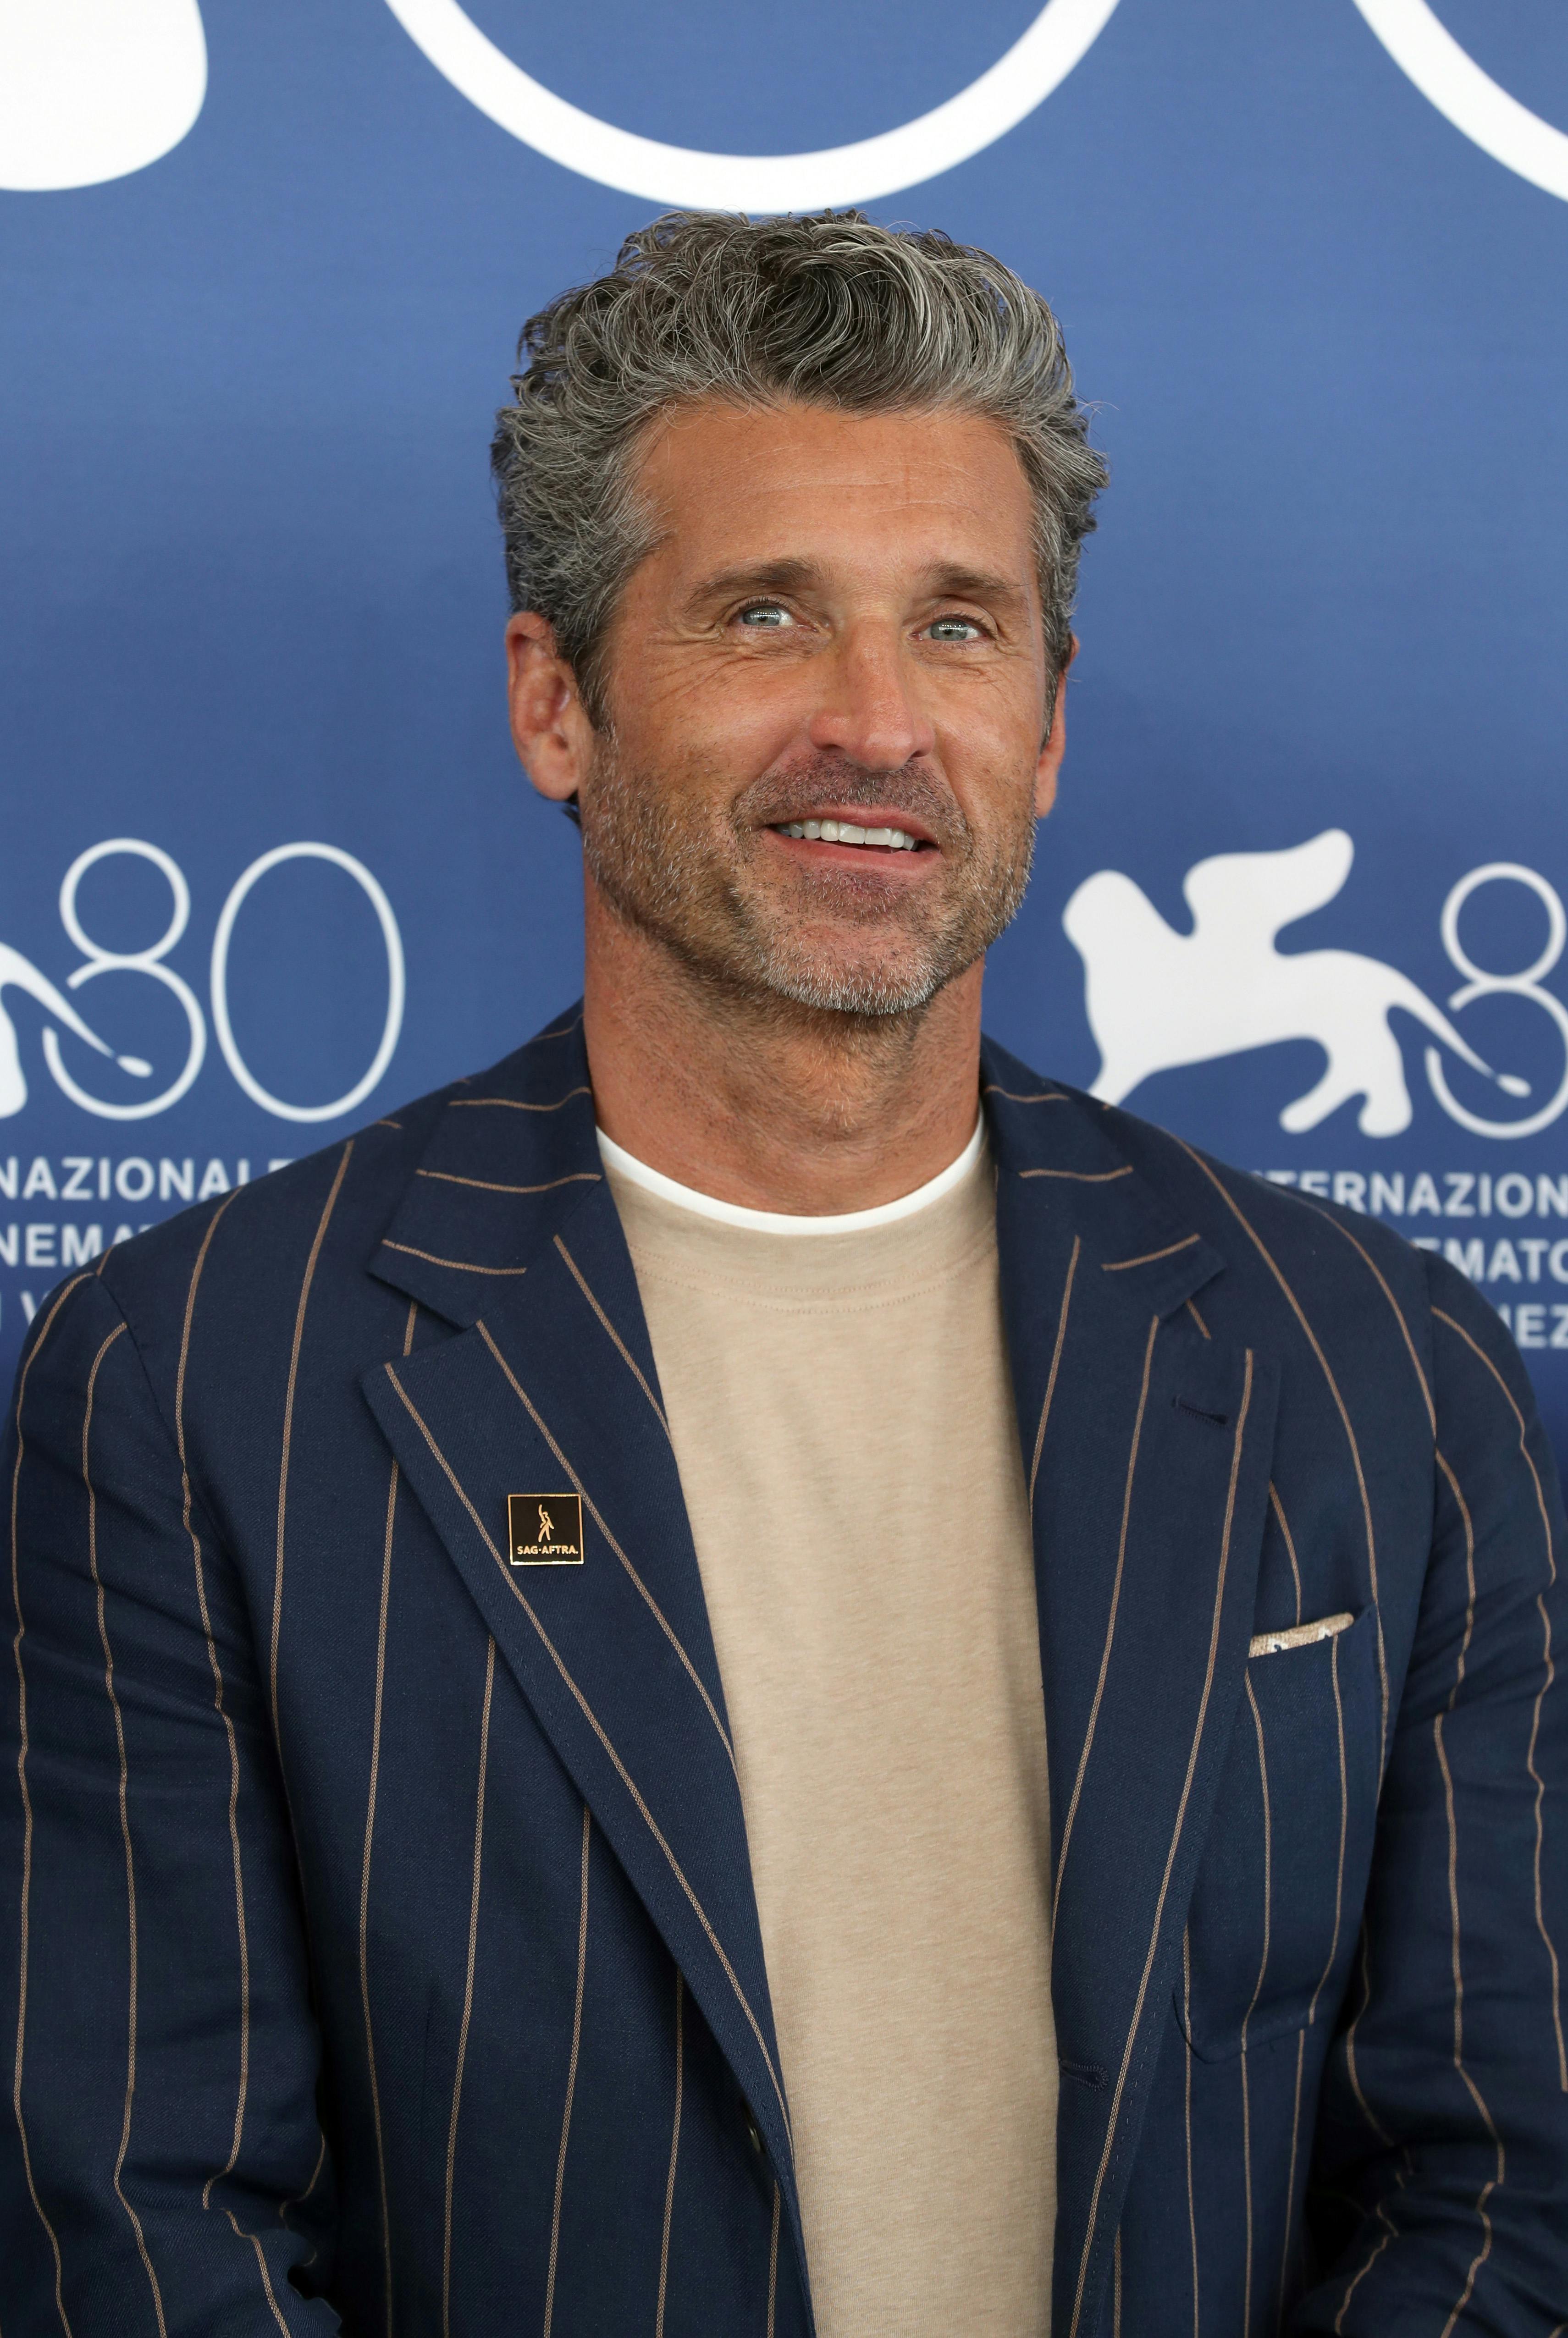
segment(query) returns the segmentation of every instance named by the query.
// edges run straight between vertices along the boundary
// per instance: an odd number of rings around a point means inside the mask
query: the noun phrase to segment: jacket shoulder
[[[1241,1286],[1267,1283],[1279,1295],[1284,1285],[1304,1302],[1312,1297],[1346,1303],[1375,1300],[1386,1320],[1390,1299],[1404,1313],[1425,1318],[1431,1305],[1429,1271],[1435,1262],[1387,1223],[1342,1204],[1277,1184],[1253,1172],[1238,1168],[1164,1127],[1060,1081],[1047,1080],[988,1041],[985,1077],[1005,1094],[1026,1094],[1047,1087],[1062,1096],[1111,1153],[1126,1162],[1171,1211],[1220,1252]]]
[[[1326,1198],[1281,1185],[1256,1172],[1241,1169],[1139,1115],[1085,1098],[1088,1108],[1103,1115],[1108,1140],[1242,1270],[1249,1261],[1267,1273],[1291,1263],[1318,1282],[1341,1273],[1353,1282],[1365,1282],[1369,1269],[1426,1304],[1425,1256],[1386,1222]]]
[[[308,1244],[330,1201],[334,1256],[353,1255],[362,1265],[416,1168],[446,1103],[467,1084],[459,1080],[414,1101],[365,1126],[230,1193],[180,1213],[111,1250],[100,1269],[102,1280],[132,1328],[151,1345],[159,1345],[185,1307],[193,1277],[222,1233],[225,1260],[244,1259],[251,1275],[264,1280],[280,1262],[296,1257],[302,1234]]]

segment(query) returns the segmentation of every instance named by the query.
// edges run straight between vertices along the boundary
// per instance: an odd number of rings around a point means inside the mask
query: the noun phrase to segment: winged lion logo
[[[1374,958],[1335,948],[1287,954],[1276,948],[1279,930],[1335,899],[1349,874],[1355,849],[1348,833],[1336,828],[1287,850],[1216,855],[1192,867],[1182,886],[1194,924],[1186,936],[1170,926],[1130,877],[1104,869],[1082,881],[1067,904],[1062,923],[1086,966],[1086,1012],[1102,1059],[1091,1093],[1117,1104],[1150,1075],[1290,1039],[1313,1039],[1328,1057],[1319,1082],[1280,1113],[1281,1126],[1294,1135],[1311,1130],[1347,1100],[1360,1097],[1359,1129],[1368,1137],[1398,1135],[1414,1116],[1401,1051],[1388,1018],[1395,1007],[1410,1015],[1471,1067],[1514,1096],[1529,1094],[1527,1082],[1494,1072],[1422,990],[1399,970]]]

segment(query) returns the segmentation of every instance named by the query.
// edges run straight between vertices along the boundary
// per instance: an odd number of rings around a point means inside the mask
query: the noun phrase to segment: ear
[[[513,615],[506,629],[510,726],[517,752],[535,789],[547,800],[568,803],[578,792],[592,760],[594,734],[571,667],[558,653],[549,622],[534,611]]]
[[[1067,659],[1057,678],[1051,724],[1037,762],[1035,783],[1035,817],[1046,818],[1052,810],[1056,797],[1058,779],[1066,747],[1066,702],[1068,673],[1079,651],[1078,636],[1072,635]]]

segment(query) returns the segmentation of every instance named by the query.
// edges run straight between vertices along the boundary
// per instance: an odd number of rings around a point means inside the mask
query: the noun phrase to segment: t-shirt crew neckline
[[[601,1128],[595,1133],[606,1169],[631,1184],[698,1217],[751,1232],[788,1237],[823,1236],[867,1232],[907,1219],[931,1207],[960,1186],[978,1163],[984,1141],[984,1115],[978,1112],[974,1129],[963,1150],[945,1169],[910,1193],[884,1204],[856,1212],[814,1215],[761,1211],[723,1201],[678,1182],[647,1165],[611,1140]]]

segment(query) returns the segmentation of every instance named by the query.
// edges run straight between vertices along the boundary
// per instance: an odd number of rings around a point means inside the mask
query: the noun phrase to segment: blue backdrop
[[[468,0],[10,0],[0,53],[0,428],[5,432],[0,712],[6,797],[0,906],[0,1367],[59,1272],[123,1232],[319,1144],[515,1044],[576,990],[578,847],[514,768],[500,693],[504,595],[485,453],[520,320],[723,154],[785,154],[874,139],[981,85],[959,127],[939,110],[884,162],[800,165],[802,201],[833,172],[880,217],[932,223],[998,250],[1055,302],[1114,477],[1086,563],[1066,779],[1025,912],[992,958],[988,1021],[1007,1046],[1257,1169],[1364,1206],[1455,1258],[1511,1317],[1561,1448],[1568,1444],[1568,831],[1563,802],[1568,31],[1555,0],[1001,0],[989,17],[942,0],[797,0],[788,12]],[[698,156],[625,160],[607,125]]]

